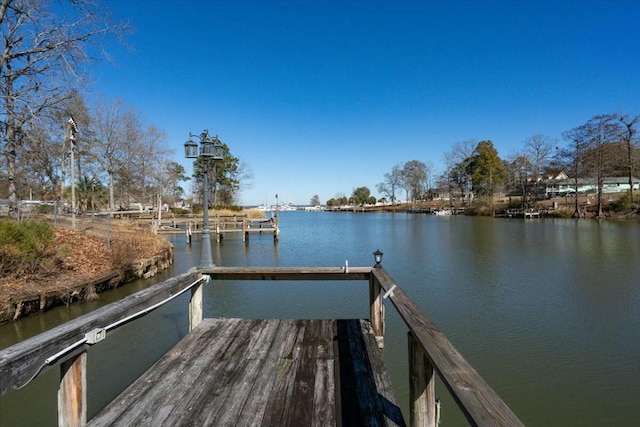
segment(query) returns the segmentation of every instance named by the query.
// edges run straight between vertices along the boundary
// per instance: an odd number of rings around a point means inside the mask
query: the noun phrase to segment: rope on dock
[[[24,387],[36,378],[46,366],[50,366],[63,356],[73,351],[80,346],[84,344],[94,344],[106,338],[106,332],[158,308],[163,305],[179,296],[200,282],[208,283],[210,280],[210,275],[202,275],[202,276],[179,292],[153,305],[128,316],[102,328],[97,328],[90,331],[81,339],[73,343],[56,353],[46,358],[32,376],[24,383],[15,389],[20,389]],[[96,339],[97,335],[101,338]]]

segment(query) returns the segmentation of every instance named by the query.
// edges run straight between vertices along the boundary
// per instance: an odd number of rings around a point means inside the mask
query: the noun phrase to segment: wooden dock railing
[[[144,315],[195,286],[202,283],[203,279],[199,273],[191,272],[170,279],[162,283],[140,291],[122,300],[105,306],[10,347],[0,351],[0,396],[23,387],[48,369],[59,363],[61,376],[58,397],[58,418],[60,426],[80,426],[86,423],[87,402],[86,397],[86,376],[87,350],[90,345],[106,338],[109,332]]]
[[[278,217],[260,218],[252,218],[248,215],[215,215],[210,218],[209,224],[212,232],[215,236],[217,242],[221,242],[226,234],[232,234],[241,233],[242,241],[248,241],[250,233],[269,233],[273,235],[274,241],[278,241],[279,237],[279,222]],[[202,220],[195,217],[183,217],[179,218],[165,218],[160,221],[156,220],[152,220],[152,230],[158,234],[175,234],[177,233],[186,234],[188,243],[191,243],[191,235],[202,232]]]
[[[446,337],[418,307],[383,268],[248,268],[218,267],[202,273],[210,274],[213,280],[368,280],[370,292],[370,322],[380,346],[384,328],[383,300],[389,298],[409,329],[409,356],[410,426],[436,426],[435,370],[471,425],[488,426],[520,426],[524,425],[468,362],[463,357]]]
[[[192,271],[136,293],[120,301],[108,305],[8,348],[0,351],[0,396],[24,386],[47,369],[59,363],[61,375],[58,397],[59,426],[78,426],[86,424],[86,374],[87,348],[92,344],[107,338],[111,330],[145,315],[161,305],[189,290],[191,294],[189,311],[190,331],[203,320],[202,299],[203,286],[209,279],[218,280],[357,280],[368,281],[370,293],[370,319],[374,333],[381,346],[384,327],[383,299],[390,300],[408,327],[409,333],[409,353],[410,425],[415,426],[436,426],[435,372],[440,378],[471,425],[486,425],[519,426],[523,424],[482,378],[383,268],[361,267],[280,268],[216,267],[209,270]]]
[[[371,269],[374,287],[380,286],[384,290],[409,329],[410,409],[410,424],[417,426],[435,426],[435,386],[433,373],[434,369],[471,425],[488,426],[520,426],[524,425],[511,410],[490,387],[473,367],[469,364],[446,337],[395,282],[389,274],[382,268]]]

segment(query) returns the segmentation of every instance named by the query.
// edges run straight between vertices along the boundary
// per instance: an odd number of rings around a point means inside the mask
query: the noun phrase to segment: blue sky
[[[117,65],[104,63],[94,68],[92,90],[108,99],[120,98],[167,133],[167,145],[175,150],[175,160],[191,171],[191,163],[183,158],[183,145],[190,131],[198,134],[205,128],[220,137],[253,171],[252,187],[242,192],[242,204],[273,203],[276,192],[284,203],[307,204],[315,193],[324,202],[339,193],[349,196],[354,188],[367,185],[378,196],[375,186],[393,166],[415,159],[431,165],[435,174],[443,172],[443,154],[459,141],[491,139],[503,159],[523,147],[523,140],[538,133],[557,138],[562,145],[561,133],[583,123],[596,114],[615,112],[640,114],[640,1],[306,1],[105,0],[115,19],[129,21],[136,32],[127,38],[128,47],[107,46]]]

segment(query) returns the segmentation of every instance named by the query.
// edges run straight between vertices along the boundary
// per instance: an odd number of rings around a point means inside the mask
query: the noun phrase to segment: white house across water
[[[577,187],[574,179],[565,178],[557,180],[548,180],[545,182],[546,186],[545,193],[547,197],[568,196],[566,195],[594,193],[597,192],[597,180],[594,178],[581,178],[577,180]],[[602,194],[609,194],[626,192],[630,190],[629,177],[605,177],[603,183]],[[634,177],[632,180],[634,190],[640,190],[640,180]]]

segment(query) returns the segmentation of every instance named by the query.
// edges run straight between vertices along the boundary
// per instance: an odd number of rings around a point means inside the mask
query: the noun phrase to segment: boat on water
[[[266,212],[271,212],[280,211],[278,212],[287,211],[296,211],[297,207],[293,205],[294,204],[290,202],[289,204],[273,205],[261,205],[254,208],[256,210]]]
[[[297,207],[292,204],[294,203],[290,202],[289,204],[283,205],[279,205],[278,208],[279,211],[296,211],[297,209]]]
[[[449,216],[453,214],[452,210],[448,209],[437,209],[431,212],[434,213],[432,214],[439,216]]]

